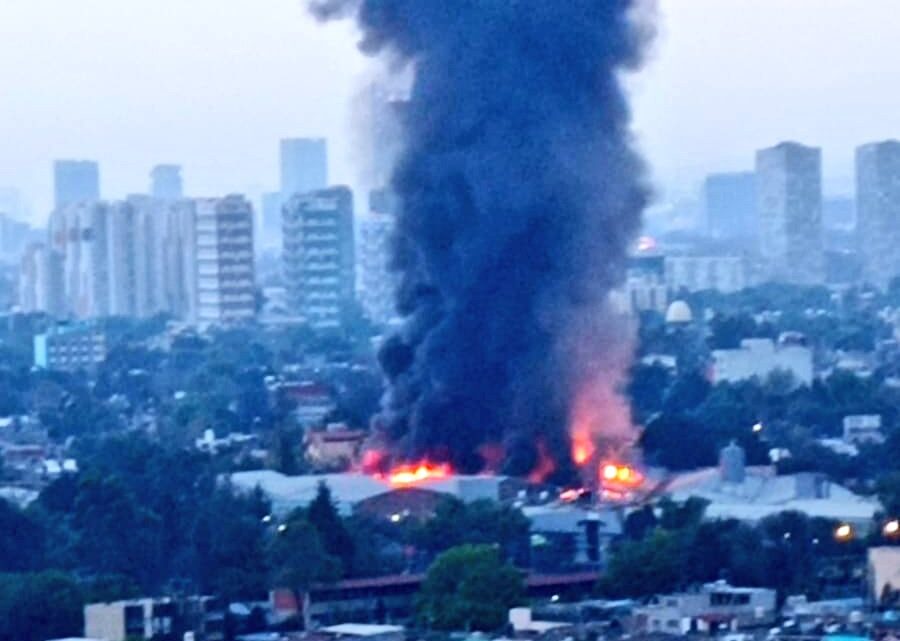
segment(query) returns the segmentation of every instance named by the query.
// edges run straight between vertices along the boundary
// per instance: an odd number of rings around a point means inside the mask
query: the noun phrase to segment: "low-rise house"
[[[340,467],[348,467],[352,461],[357,460],[368,433],[363,430],[353,430],[341,423],[334,423],[327,426],[325,430],[306,430],[304,437],[307,460],[314,466],[325,469],[334,469]]]
[[[527,607],[510,608],[508,619],[515,638],[534,638],[539,637],[544,638],[558,634],[570,633],[573,627],[571,624],[563,622],[536,620],[533,617],[532,609]]]
[[[893,596],[900,592],[900,547],[884,546],[869,548],[868,553],[868,569],[869,595],[873,603],[879,603],[892,600]]]
[[[106,334],[97,325],[90,323],[74,323],[72,324],[61,324],[51,327],[44,333],[35,335],[33,341],[34,365],[42,369],[66,371],[93,370],[105,360],[108,350]]]
[[[687,634],[691,632],[710,632],[771,625],[777,619],[776,592],[770,589],[733,587],[722,581],[703,585],[698,592],[688,592],[656,597],[650,604],[633,609],[632,625],[634,632],[650,633]]]
[[[814,373],[812,350],[796,339],[784,337],[778,343],[766,338],[755,338],[742,340],[738,349],[730,349],[712,350],[712,379],[714,383],[727,382],[738,382],[756,378],[762,381],[778,371],[788,372],[799,384],[808,385],[812,383]]]
[[[845,442],[856,445],[867,443],[880,444],[884,442],[885,438],[882,429],[882,419],[881,415],[875,414],[869,414],[865,415],[848,415],[843,418],[843,438]]]
[[[87,604],[84,609],[85,636],[112,641],[178,641],[188,634],[196,641],[222,641],[225,637],[225,612],[218,600],[207,596],[196,596],[182,599],[160,598],[147,598],[106,603]]]

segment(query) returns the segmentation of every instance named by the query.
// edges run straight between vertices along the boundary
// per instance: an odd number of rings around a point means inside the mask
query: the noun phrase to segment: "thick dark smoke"
[[[647,32],[634,22],[635,0],[335,0],[315,3],[313,10],[322,18],[355,16],[363,33],[362,50],[412,67],[413,81],[405,128],[405,146],[394,172],[393,186],[400,200],[393,261],[402,278],[397,306],[406,320],[403,331],[385,344],[381,357],[390,385],[381,415],[376,420],[397,459],[443,459],[468,472],[484,466],[484,452],[503,449],[505,471],[525,475],[536,468],[542,455],[551,457],[560,476],[571,472],[568,428],[575,399],[609,370],[608,356],[620,334],[607,307],[608,294],[622,279],[628,245],[636,233],[647,198],[642,163],[630,145],[629,111],[618,74],[639,64]]]

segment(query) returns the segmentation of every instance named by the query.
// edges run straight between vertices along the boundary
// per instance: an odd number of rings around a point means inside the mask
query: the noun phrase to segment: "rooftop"
[[[859,525],[869,524],[881,507],[877,500],[857,495],[841,485],[825,480],[826,494],[819,496],[802,491],[806,477],[802,474],[778,476],[769,467],[748,467],[743,483],[730,483],[723,481],[719,468],[709,468],[677,475],[668,484],[667,493],[677,501],[697,496],[710,502],[706,510],[707,517],[715,519],[733,518],[744,521],[756,522],[770,515],[785,511],[797,511],[815,517],[849,521]]]
[[[470,496],[483,498],[489,492],[497,496],[499,483],[506,477],[477,475],[472,476],[455,475],[418,482],[411,486],[397,487],[385,479],[356,472],[315,475],[289,476],[270,470],[260,470],[234,473],[228,478],[237,490],[251,491],[258,487],[272,502],[274,512],[284,514],[298,507],[306,506],[316,497],[320,483],[326,483],[339,510],[345,514],[350,513],[356,504],[372,497],[410,487],[459,497]]]
[[[322,631],[331,634],[342,636],[354,636],[363,637],[402,633],[404,632],[403,626],[370,624],[346,623],[322,628]]]

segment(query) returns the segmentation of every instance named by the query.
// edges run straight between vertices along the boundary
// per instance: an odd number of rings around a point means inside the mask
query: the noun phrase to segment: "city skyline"
[[[52,161],[59,158],[87,158],[101,163],[101,194],[108,199],[145,191],[148,169],[162,161],[183,165],[186,194],[206,196],[235,192],[247,193],[254,199],[278,186],[278,140],[291,137],[323,137],[329,139],[331,183],[361,188],[352,156],[365,156],[353,116],[361,89],[372,76],[372,63],[356,52],[353,29],[340,25],[318,27],[300,2],[276,0],[263,13],[249,3],[235,2],[211,12],[209,1],[156,13],[142,0],[122,8],[107,0],[93,0],[73,6],[54,0],[0,4],[0,31],[18,54],[0,62],[0,84],[12,90],[0,104],[0,135],[10,143],[0,153],[0,187],[16,186],[30,205],[32,222],[43,225],[52,203]],[[695,193],[705,174],[752,169],[754,151],[787,139],[822,148],[825,194],[852,193],[854,148],[897,135],[887,127],[900,99],[890,89],[896,77],[881,30],[890,30],[891,2],[871,2],[862,7],[847,0],[781,2],[737,0],[724,7],[708,0],[687,4],[666,0],[659,3],[661,30],[645,70],[627,80],[634,97],[637,139],[646,152],[659,198]],[[736,44],[725,51],[714,51],[719,37]],[[847,20],[866,23],[867,29],[844,29]],[[228,36],[239,26],[242,39],[238,48]],[[124,46],[135,41],[147,45],[132,53]],[[127,65],[142,72],[122,78]],[[205,47],[195,47],[197,34],[205,35]],[[133,115],[141,117],[142,127],[134,127]]]

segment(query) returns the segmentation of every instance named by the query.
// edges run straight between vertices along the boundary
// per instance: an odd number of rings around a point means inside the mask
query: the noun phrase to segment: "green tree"
[[[669,369],[661,365],[656,364],[648,365],[638,364],[632,369],[628,389],[628,393],[635,415],[646,419],[662,409],[665,393],[672,381],[672,376]]]
[[[268,547],[268,558],[272,579],[276,586],[284,587],[293,591],[299,603],[303,603],[304,629],[310,629],[308,594],[311,587],[318,583],[328,583],[338,580],[341,571],[340,560],[328,554],[315,527],[309,523],[303,511],[297,510],[285,522],[278,526]]]
[[[265,593],[268,583],[263,517],[269,512],[269,507],[260,494],[253,494],[249,496],[236,495],[230,486],[216,488],[209,500],[201,504],[192,537],[193,558],[195,559],[197,580],[202,590],[217,594],[228,600],[255,600]]]
[[[641,436],[641,445],[649,460],[658,465],[674,470],[684,470],[715,465],[717,460],[716,443],[715,435],[689,416],[677,414],[662,414],[649,423]]]
[[[355,543],[338,512],[327,484],[323,482],[318,485],[316,496],[307,509],[307,517],[310,523],[316,530],[327,553],[340,560],[344,575],[352,573],[355,551]]]
[[[604,595],[615,598],[626,597],[638,597],[669,593],[678,587],[682,583],[684,559],[684,543],[682,534],[658,528],[652,534],[640,541],[626,541],[619,544],[613,549],[607,570],[598,587]]]
[[[506,622],[508,609],[521,603],[524,595],[524,585],[523,578],[519,571],[504,562],[495,547],[488,545],[465,545],[448,550],[440,555],[429,569],[416,600],[416,607],[420,620],[430,627],[443,630],[497,630]]]
[[[419,545],[430,552],[439,552],[465,544],[495,544],[506,559],[524,560],[520,557],[527,548],[529,529],[529,523],[520,510],[488,500],[478,500],[467,504],[455,498],[449,497],[439,503],[432,518],[424,522],[414,536]]]
[[[887,514],[893,516],[900,515],[900,472],[893,472],[883,477],[878,481],[877,488],[878,496]]]
[[[70,576],[56,572],[45,572],[37,574],[0,574],[0,641],[43,641],[47,639],[79,636],[83,630],[83,612],[84,598],[78,585]]]
[[[21,571],[34,570],[39,568],[43,560],[45,532],[39,521],[32,514],[23,512],[7,501],[0,499],[0,572]]]

